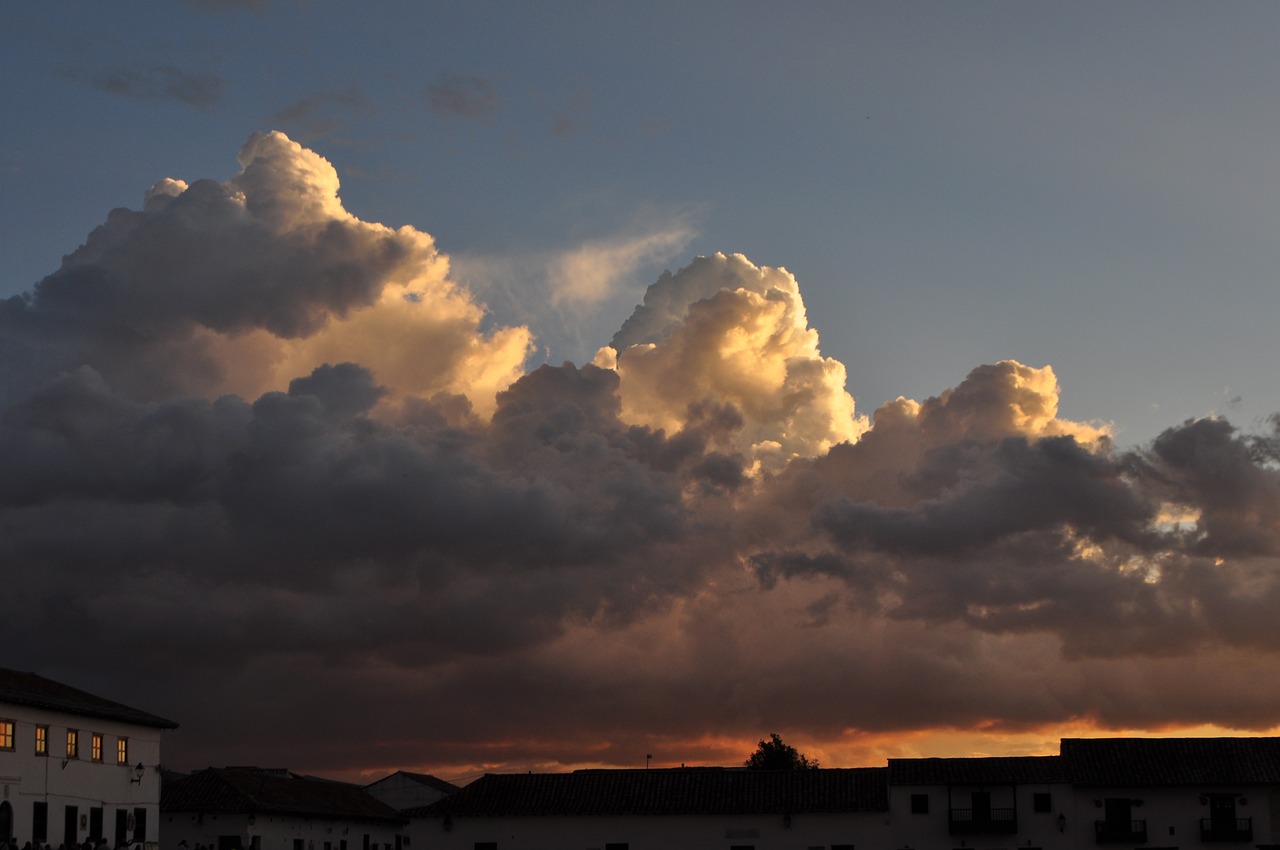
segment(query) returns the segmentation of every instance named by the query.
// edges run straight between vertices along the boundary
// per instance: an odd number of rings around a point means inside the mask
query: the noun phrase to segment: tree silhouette
[[[745,762],[745,767],[754,770],[793,770],[816,769],[820,766],[816,759],[811,760],[791,746],[784,743],[777,733],[771,733],[768,740],[760,740],[757,748]]]

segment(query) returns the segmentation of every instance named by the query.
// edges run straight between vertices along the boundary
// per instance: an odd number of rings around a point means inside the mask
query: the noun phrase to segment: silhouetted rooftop
[[[871,812],[888,811],[886,768],[857,768],[812,770],[762,771],[735,769],[606,770],[556,774],[488,774],[435,804],[407,812],[415,816],[593,816],[618,815],[721,815],[726,814]]]
[[[368,788],[397,776],[402,776],[445,794],[450,794],[458,791],[460,787],[429,774],[400,770],[365,786]]]
[[[241,814],[273,814],[306,817],[319,817],[402,822],[403,818],[393,809],[370,796],[362,787],[340,782],[248,768],[208,768],[164,785],[161,796],[161,812],[188,812]]]
[[[1069,782],[1060,756],[1026,756],[1020,757],[919,758],[888,759],[888,780],[890,785],[1001,784],[1049,784]]]
[[[162,729],[173,729],[178,727],[177,723],[45,678],[34,673],[0,668],[0,703],[57,711]]]
[[[1062,739],[1060,752],[1073,784],[1080,786],[1106,786],[1235,785],[1280,783],[1280,738],[1223,737],[1219,738],[1138,738]]]

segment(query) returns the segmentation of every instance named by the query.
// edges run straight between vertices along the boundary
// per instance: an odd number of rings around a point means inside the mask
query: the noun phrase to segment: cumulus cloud
[[[616,368],[620,376],[624,419],[668,431],[678,431],[694,411],[709,405],[730,408],[741,416],[741,426],[729,441],[733,449],[773,467],[793,457],[818,455],[839,442],[856,440],[866,424],[855,416],[853,399],[845,388],[845,366],[820,354],[817,331],[809,326],[796,279],[785,270],[756,267],[742,255],[700,257],[676,274],[665,273],[646,293],[645,300],[626,321],[596,362]]]
[[[889,400],[865,418],[855,412],[843,365],[822,355],[794,275],[732,254],[702,257],[656,281],[593,364],[525,368],[532,332],[494,324],[425,231],[362,221],[344,209],[332,165],[279,133],[253,134],[229,180],[163,178],[144,193],[141,210],[118,209],[32,291],[0,303],[0,558],[11,606],[0,626],[0,664],[40,671],[181,721],[165,759],[179,767],[264,761],[332,775],[412,767],[458,776],[476,769],[634,763],[643,752],[663,763],[740,762],[763,730],[781,729],[826,764],[876,763],[914,733],[972,728],[1055,738],[1055,729],[1135,729],[1190,725],[1259,730],[1280,725],[1275,610],[1280,600],[1280,422],[1251,435],[1218,418],[1179,423],[1139,450],[1117,451],[1104,427],[1062,419],[1054,370],[1010,361],[981,365],[931,398]],[[226,714],[210,693],[251,694],[256,723]],[[585,264],[623,267],[651,248],[635,245]]]

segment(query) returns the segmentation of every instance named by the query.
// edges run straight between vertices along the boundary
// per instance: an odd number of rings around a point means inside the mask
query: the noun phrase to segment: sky
[[[1280,473],[1278,300],[1280,7],[1262,3],[343,3],[308,0],[0,3],[0,558],[10,606],[0,626],[0,665],[41,673],[178,721],[163,756],[174,769],[250,763],[347,778],[374,778],[401,767],[462,781],[488,771],[738,763],[771,731],[829,766],[880,765],[887,756],[1049,753],[1069,734],[1267,734],[1280,727]]]

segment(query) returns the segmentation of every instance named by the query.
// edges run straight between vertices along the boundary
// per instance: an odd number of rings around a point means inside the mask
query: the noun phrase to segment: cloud
[[[594,306],[616,294],[619,284],[645,264],[666,260],[685,247],[693,237],[692,229],[681,226],[644,234],[637,237],[602,240],[588,243],[555,258],[549,271],[552,299],[556,305]]]
[[[659,276],[593,364],[526,367],[533,332],[495,321],[426,231],[363,221],[344,209],[334,166],[278,132],[251,135],[229,180],[163,178],[143,194],[141,210],[117,209],[31,291],[0,302],[0,557],[10,608],[0,627],[0,664],[36,670],[178,720],[165,760],[179,767],[263,761],[348,777],[405,766],[445,773],[600,764],[740,762],[763,731],[778,729],[827,764],[875,762],[917,736],[983,732],[1056,738],[1056,730],[1203,728],[1262,731],[1280,725],[1275,611],[1280,602],[1280,419],[1262,433],[1244,433],[1220,417],[1180,423],[1141,449],[1117,451],[1104,427],[1061,418],[1055,371],[1011,361],[980,365],[930,398],[890,400],[865,417],[855,412],[843,364],[823,355],[793,274],[720,253]],[[580,303],[686,238],[674,229],[606,240],[539,268],[549,294],[554,267],[581,278]],[[252,694],[253,723],[223,711],[210,693]]]
[[[347,89],[319,92],[300,99],[278,111],[272,117],[274,122],[291,130],[295,135],[300,132],[307,138],[316,139],[330,135],[342,125],[343,113],[358,112],[369,112],[370,106],[364,94],[353,86]]]
[[[492,80],[484,76],[464,74],[447,74],[426,88],[426,94],[429,106],[432,112],[442,117],[485,121],[500,107],[501,99]]]
[[[69,79],[86,84],[98,90],[134,99],[175,101],[205,111],[209,110],[221,103],[225,81],[217,74],[192,72],[170,65],[154,66],[116,66],[95,71],[71,68],[64,72]]]
[[[397,230],[357,220],[341,206],[337,173],[327,161],[279,133],[253,134],[240,153],[241,171],[226,182],[165,180],[148,191],[142,211],[119,209],[31,293],[9,299],[0,310],[0,351],[31,368],[0,375],[0,392],[17,393],[55,373],[89,363],[113,386],[152,400],[176,393],[211,398],[228,392],[250,397],[277,388],[323,364],[355,359],[398,393],[429,396],[441,392],[465,395],[479,408],[491,412],[495,394],[521,375],[531,335],[523,328],[499,328],[486,335],[477,332],[484,310],[448,278],[448,264],[429,235],[406,226]]]
[[[793,457],[820,454],[839,442],[856,440],[866,424],[855,416],[853,399],[846,390],[844,365],[820,355],[817,331],[809,327],[798,285],[785,269],[758,268],[741,255],[702,257],[676,274],[665,273],[646,293],[645,299],[614,337],[611,349],[603,350],[597,361],[618,369],[625,420],[677,432],[693,411],[709,405],[731,408],[741,416],[741,429],[728,441],[733,450],[750,455],[754,461],[775,466]]]

